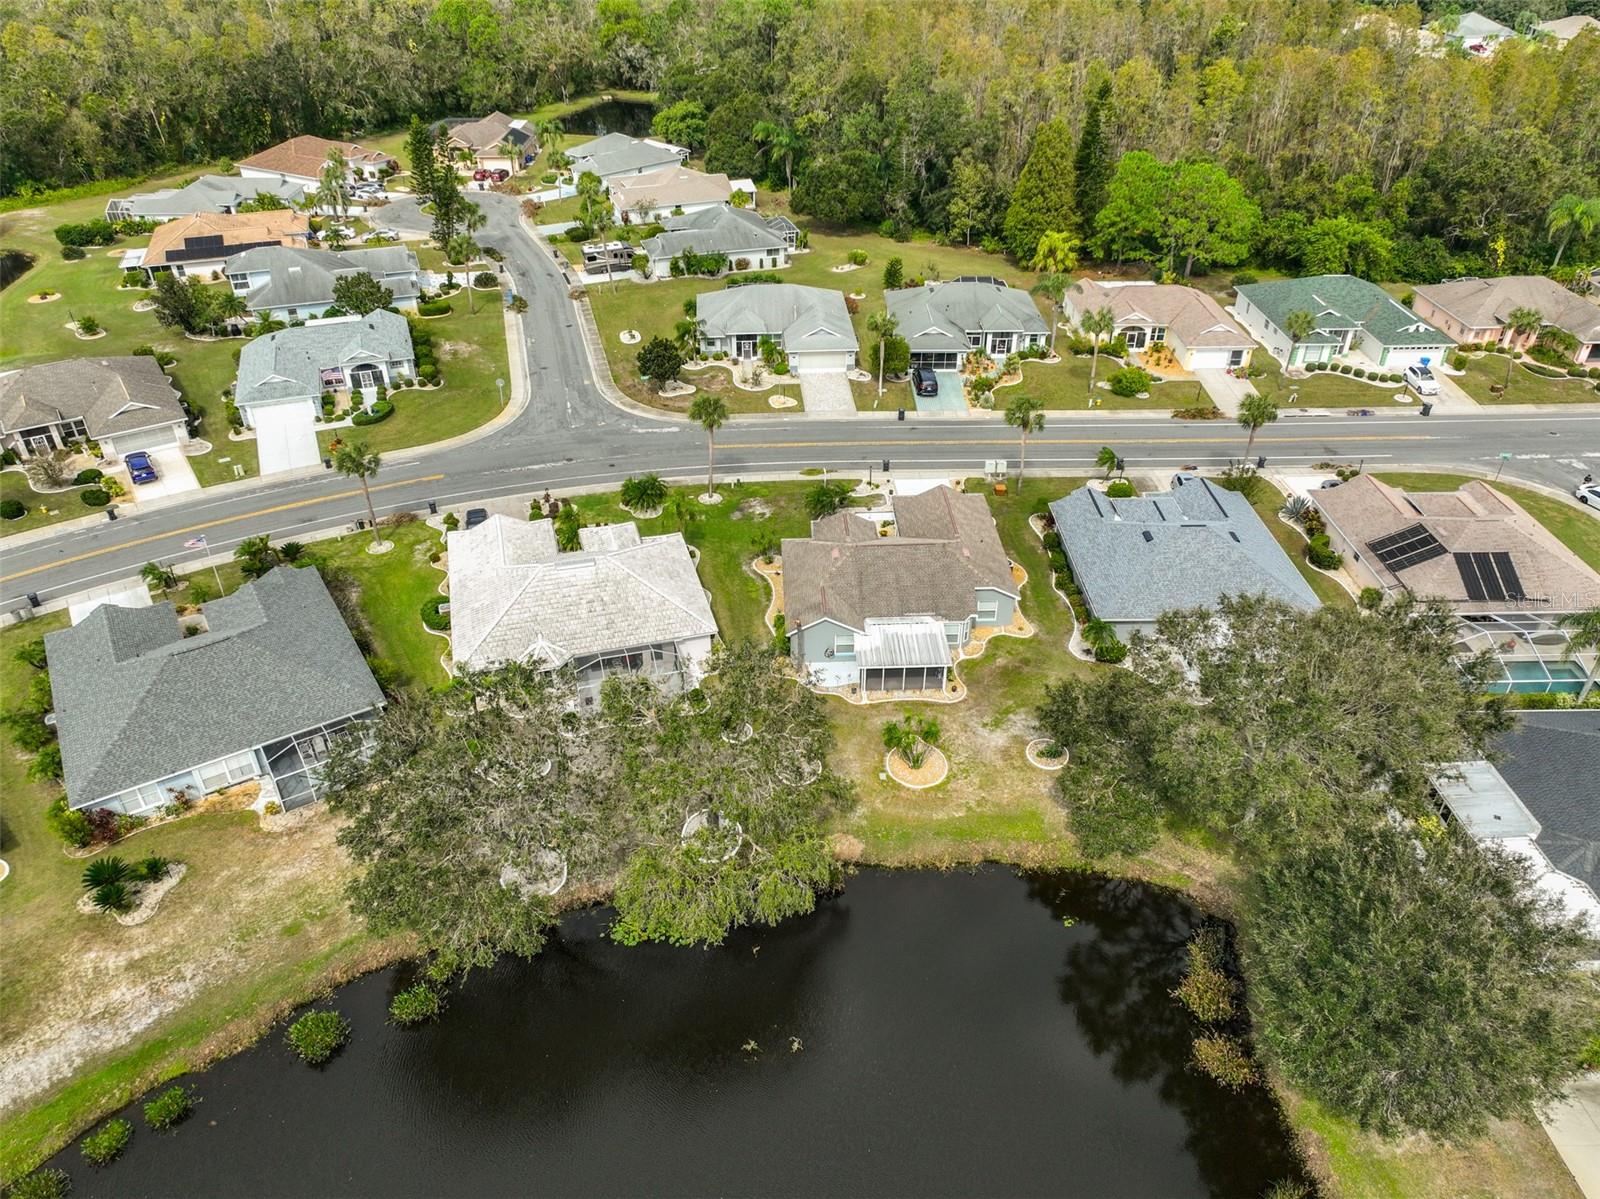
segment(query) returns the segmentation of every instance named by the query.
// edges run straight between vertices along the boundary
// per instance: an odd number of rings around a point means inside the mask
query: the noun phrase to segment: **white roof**
[[[582,529],[580,551],[559,552],[551,520],[523,521],[496,514],[474,529],[450,532],[448,542],[453,661],[477,670],[517,660],[555,667],[581,656],[715,635],[715,619],[681,533],[641,537],[633,522]]]

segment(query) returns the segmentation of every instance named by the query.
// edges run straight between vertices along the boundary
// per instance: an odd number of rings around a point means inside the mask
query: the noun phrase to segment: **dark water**
[[[650,125],[655,109],[651,104],[609,100],[562,118],[562,123],[567,133],[599,136],[607,133],[618,132],[634,137],[644,137],[650,133]]]
[[[1272,1180],[1297,1175],[1276,1113],[1259,1090],[1235,1097],[1185,1068],[1191,1027],[1167,992],[1175,983],[1195,911],[1170,893],[1078,875],[1021,875],[989,868],[974,874],[864,871],[810,917],[739,935],[718,951],[619,947],[603,939],[604,912],[573,917],[541,958],[472,975],[436,1025],[404,1031],[384,1023],[388,998],[407,981],[402,970],[383,971],[342,989],[331,1002],[355,1024],[351,1044],[323,1071],[298,1063],[278,1033],[190,1080],[202,1102],[174,1134],[156,1135],[133,1113],[136,1135],[121,1161],[90,1172],[73,1146],[55,1161],[74,1174],[74,1196],[883,1195],[1258,1196]]]

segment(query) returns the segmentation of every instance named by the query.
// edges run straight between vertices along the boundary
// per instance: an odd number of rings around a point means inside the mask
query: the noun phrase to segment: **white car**
[[[1406,368],[1403,374],[1405,384],[1421,396],[1437,395],[1440,391],[1440,384],[1427,365],[1416,364]]]
[[[1600,508],[1600,484],[1592,483],[1581,483],[1575,488],[1573,493],[1580,503]]]

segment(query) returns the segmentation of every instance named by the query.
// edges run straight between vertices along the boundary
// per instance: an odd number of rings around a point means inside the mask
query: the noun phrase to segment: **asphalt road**
[[[474,194],[489,219],[478,240],[504,252],[506,270],[531,307],[523,319],[531,398],[525,413],[491,435],[462,446],[388,453],[372,492],[378,514],[545,489],[558,494],[651,471],[682,480],[704,475],[707,441],[698,426],[621,411],[597,390],[560,270],[519,227],[514,197]],[[183,541],[204,534],[212,551],[227,550],[245,537],[266,533],[279,540],[366,517],[359,486],[329,471],[317,477],[209,489],[183,505],[158,508],[10,549],[0,542],[0,608],[10,609],[28,592],[46,600],[132,574],[146,561],[193,558]],[[1556,413],[1428,417],[1382,410],[1372,417],[1286,415],[1256,436],[1254,450],[1278,468],[1328,459],[1374,466],[1473,466],[1568,491],[1585,470],[1600,471],[1600,415]],[[767,418],[732,422],[717,433],[718,478],[791,474],[809,467],[861,476],[888,459],[894,472],[980,473],[987,459],[1017,460],[1017,435],[999,419],[921,419],[909,412],[906,419]],[[1242,455],[1245,436],[1232,423],[1055,413],[1028,445],[1029,474],[1077,474],[1091,471],[1100,446],[1112,445],[1133,471],[1224,465]],[[404,228],[424,225],[408,201],[386,209],[385,223]]]

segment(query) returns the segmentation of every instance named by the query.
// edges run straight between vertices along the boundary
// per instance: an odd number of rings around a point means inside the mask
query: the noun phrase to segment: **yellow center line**
[[[719,448],[764,449],[825,448],[867,446],[905,446],[928,445],[956,448],[967,446],[1001,445],[1016,446],[1019,438],[1015,435],[957,440],[930,438],[890,438],[842,441],[798,441],[766,442],[718,441]],[[1255,445],[1290,444],[1311,441],[1318,443],[1344,441],[1375,442],[1433,440],[1431,434],[1365,435],[1358,434],[1336,435],[1311,434],[1307,436],[1256,437]],[[1237,443],[1238,435],[1212,437],[1132,438],[1121,436],[1108,437],[1120,445],[1186,445],[1212,443]],[[1028,439],[1029,446],[1050,445],[1104,445],[1109,438],[1043,438],[1035,436]]]
[[[106,554],[157,541],[184,536],[226,524],[249,520],[297,508],[362,496],[360,488],[327,496],[284,503],[232,516],[225,517],[88,551],[13,573],[0,576],[0,582],[6,582]],[[370,486],[370,491],[375,492],[390,488],[441,480],[445,477],[442,473]]]

